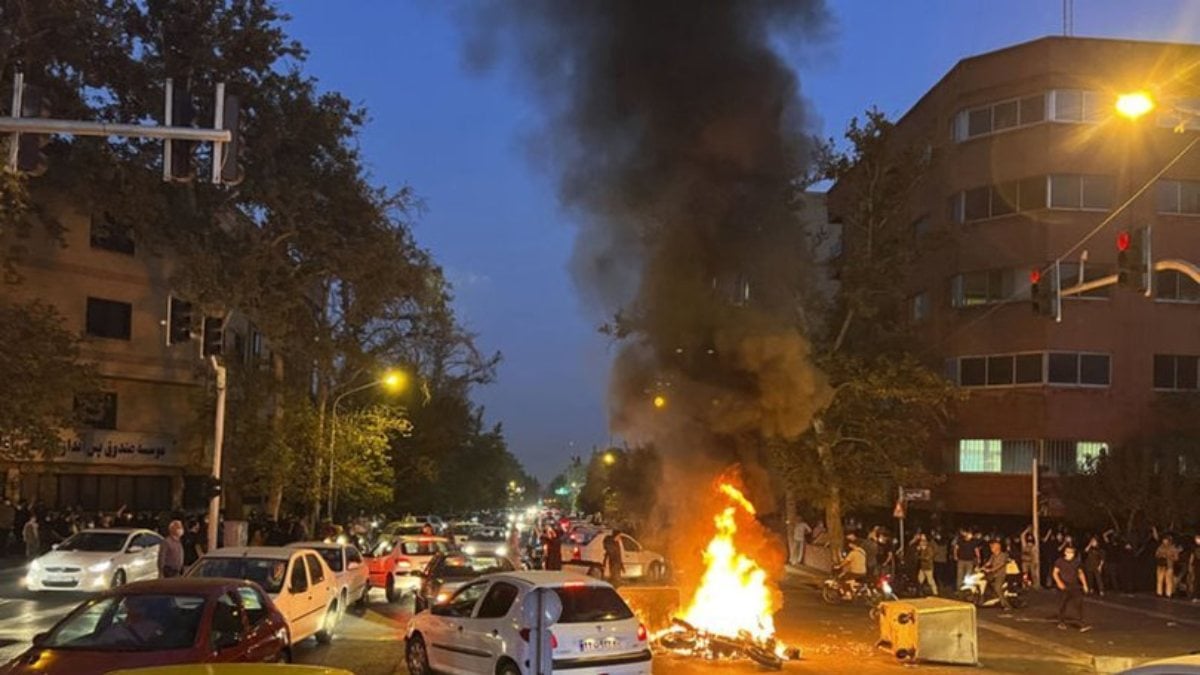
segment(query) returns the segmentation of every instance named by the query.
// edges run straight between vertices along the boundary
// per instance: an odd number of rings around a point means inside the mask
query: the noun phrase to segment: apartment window
[[[1110,382],[1110,357],[1105,354],[1097,354],[1066,352],[1050,352],[1047,358],[1047,382],[1051,384],[1085,386],[1108,386]]]
[[[113,430],[117,428],[117,394],[113,392],[91,392],[89,393],[76,395],[74,399],[74,407],[75,419],[83,426],[98,429]]]
[[[929,294],[923,291],[910,298],[911,308],[911,318],[913,322],[920,322],[925,320],[929,317],[930,309]]]
[[[1000,439],[960,439],[959,444],[959,456],[958,471],[965,473],[999,473],[1002,466],[1002,443]]]
[[[1200,215],[1200,182],[1192,181],[1160,180],[1157,184],[1157,211],[1160,213],[1190,215]]]
[[[87,299],[86,316],[86,332],[89,336],[114,339],[129,340],[131,335],[132,304],[124,302],[90,297]]]
[[[1115,270],[1113,266],[1093,264],[1089,263],[1084,265],[1084,277],[1080,279],[1080,264],[1075,262],[1060,262],[1058,267],[1061,277],[1061,288],[1069,288],[1084,282],[1093,281],[1113,274]],[[1111,294],[1111,286],[1107,286],[1065,297],[1065,299],[1086,298],[1091,299],[1108,299]]]
[[[107,213],[95,214],[91,215],[89,239],[91,248],[105,250],[130,255],[135,254],[135,245],[130,228],[126,225],[119,224]]]
[[[992,125],[993,131],[1000,131],[1006,129],[1013,128],[1019,125],[1019,100],[1012,100],[996,104],[993,108]]]
[[[1157,123],[1160,127],[1176,129],[1182,125],[1184,129],[1196,130],[1200,128],[1200,121],[1190,112],[1200,110],[1200,99],[1192,98],[1174,100],[1171,108],[1185,112],[1177,112],[1167,109],[1162,109],[1158,116]]]
[[[1196,303],[1200,302],[1200,285],[1189,276],[1175,270],[1165,270],[1155,272],[1153,290],[1156,301]]]
[[[1028,279],[1009,269],[1000,269],[969,272],[957,275],[952,280],[952,303],[954,307],[960,308],[999,303],[1009,301],[1028,288]]]
[[[958,385],[965,387],[994,387],[1018,385],[1038,385],[1044,383],[1043,372],[1044,361],[1043,353],[1006,354],[981,356],[960,357],[958,367]]]
[[[1014,355],[1014,384],[1040,384],[1044,382],[1044,358],[1042,353],[1029,353]]]
[[[1063,89],[1052,91],[1053,107],[1053,120],[1063,122],[1098,122],[1104,118],[1106,111],[1101,94],[1093,91]]]
[[[1078,470],[1085,470],[1091,467],[1098,458],[1108,450],[1107,443],[1091,441],[1081,441],[1076,443],[1076,462]]]
[[[991,216],[996,217],[1012,214],[1016,212],[1018,204],[1018,195],[1019,187],[1016,181],[1003,183],[992,186],[990,198],[991,206]]]
[[[953,222],[962,223],[1009,215],[1019,212],[1047,208],[1047,176],[1038,176],[1030,178],[974,188],[954,194],[950,199],[950,217]],[[1082,203],[1081,184],[1076,181],[1074,190],[1076,203]],[[1089,195],[1089,200],[1095,199],[1095,195]],[[1089,184],[1089,188],[1094,190],[1095,186]]]
[[[986,107],[984,108],[972,110],[968,112],[967,133],[969,137],[979,136],[991,133],[993,129],[992,122],[992,107]]]
[[[963,194],[963,217],[964,221],[981,220],[991,217],[991,201],[990,203],[991,190],[989,186],[985,186],[966,190]]]
[[[1155,354],[1153,362],[1153,385],[1155,389],[1164,390],[1187,391],[1198,389],[1198,365],[1200,357],[1187,355],[1165,355]]]
[[[969,387],[982,386],[986,386],[987,380],[987,357],[964,357],[959,360],[958,382],[960,386]]]
[[[957,142],[1044,121],[1046,116],[1045,103],[1045,94],[1040,93],[1017,99],[1011,99],[959,112],[955,117],[952,125],[953,137]]]
[[[1113,179],[1109,176],[1062,174],[1049,176],[1049,204],[1051,208],[1068,209],[1094,209],[1098,210],[1111,208],[1113,196]]]
[[[1020,99],[1020,124],[1025,125],[1032,124],[1041,122],[1045,120],[1045,94],[1037,94]]]

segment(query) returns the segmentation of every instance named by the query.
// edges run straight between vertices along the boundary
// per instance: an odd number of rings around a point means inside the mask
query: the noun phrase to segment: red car
[[[289,637],[284,618],[268,597],[254,582],[226,579],[176,578],[135,583],[109,591],[83,603],[47,632],[35,637],[31,648],[0,669],[2,674],[75,675],[100,675],[116,669],[196,663],[290,661]]]
[[[418,536],[404,536],[384,537],[373,549],[367,559],[371,588],[384,588],[388,602],[394,602],[407,592],[416,593],[421,587],[425,568],[435,555],[451,552],[456,548],[447,537],[422,535]]]

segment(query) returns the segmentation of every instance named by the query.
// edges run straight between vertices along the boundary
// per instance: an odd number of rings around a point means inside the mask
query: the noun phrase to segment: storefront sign
[[[163,465],[178,465],[183,463],[183,459],[177,450],[175,440],[168,436],[130,432],[98,430],[92,430],[67,434],[51,461],[114,464]]]

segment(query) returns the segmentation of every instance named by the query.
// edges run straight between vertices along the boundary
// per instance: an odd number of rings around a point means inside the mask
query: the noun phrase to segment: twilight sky
[[[520,138],[536,129],[540,121],[532,99],[505,72],[478,75],[463,68],[461,35],[445,2],[429,0],[283,0],[281,4],[294,17],[289,31],[311,51],[306,70],[327,86],[370,108],[372,120],[363,137],[363,149],[375,181],[394,186],[407,183],[423,198],[425,209],[414,229],[419,242],[433,252],[456,288],[458,313],[486,351],[502,350],[504,357],[498,382],[475,393],[491,421],[503,422],[510,447],[531,473],[546,481],[564,467],[570,456],[608,442],[605,397],[610,347],[595,329],[601,318],[588,314],[576,296],[566,267],[574,234],[572,223],[558,207],[553,178],[530,165]],[[816,131],[825,136],[837,135],[851,117],[874,105],[894,117],[902,114],[960,58],[1062,31],[1061,3],[1055,0],[911,0],[832,0],[834,23],[825,42],[796,48],[787,35],[777,35],[818,118]],[[1200,42],[1200,2],[1184,0],[1078,0],[1075,4],[1075,35]]]

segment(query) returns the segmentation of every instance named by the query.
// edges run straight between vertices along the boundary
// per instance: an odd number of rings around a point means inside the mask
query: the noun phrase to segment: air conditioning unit
[[[953,664],[978,665],[978,653],[976,608],[973,604],[938,598],[919,599],[884,602],[880,608],[880,646],[887,647],[898,659]]]

